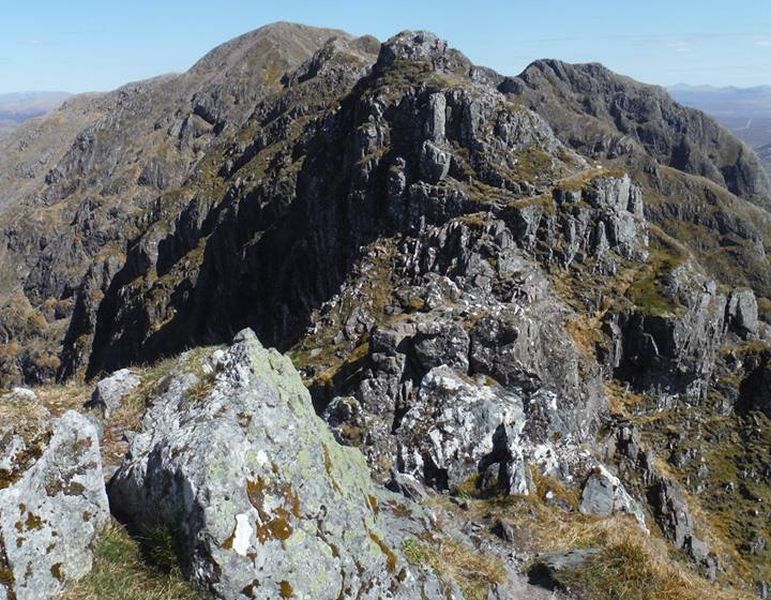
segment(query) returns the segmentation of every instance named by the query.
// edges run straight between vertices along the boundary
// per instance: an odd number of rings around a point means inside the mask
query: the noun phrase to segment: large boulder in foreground
[[[397,498],[375,488],[360,451],[339,446],[312,408],[310,396],[288,358],[264,348],[249,329],[238,334],[229,350],[184,355],[143,419],[143,431],[134,437],[128,456],[111,481],[109,491],[112,507],[139,528],[166,528],[178,542],[182,566],[188,576],[209,588],[218,598],[314,598],[459,598],[456,585],[441,583],[434,574],[407,564],[400,551],[409,527],[423,527],[419,518],[404,517],[404,498],[399,498],[399,516],[391,512]]]
[[[91,546],[95,537],[109,520],[109,507],[104,485],[96,426],[86,417],[70,410],[56,421],[51,420],[46,410],[29,397],[0,398],[0,566],[0,600],[43,600],[56,597],[65,589],[65,585],[82,577],[91,570],[92,562]]]

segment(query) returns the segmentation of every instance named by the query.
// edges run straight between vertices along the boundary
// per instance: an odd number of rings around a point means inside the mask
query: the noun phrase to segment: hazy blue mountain
[[[43,115],[58,107],[71,94],[55,91],[45,91],[41,92],[20,92],[5,94],[0,94],[0,136],[6,135],[20,124],[29,119]]]
[[[767,85],[748,88],[678,85],[668,88],[669,93],[680,103],[707,112],[755,149],[763,160],[767,168],[771,168],[771,86]]]

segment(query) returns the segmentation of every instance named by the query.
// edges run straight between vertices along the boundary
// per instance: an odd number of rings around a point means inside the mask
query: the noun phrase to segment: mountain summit
[[[506,598],[538,593],[517,574],[529,565],[531,581],[586,599],[600,586],[651,586],[651,599],[665,589],[683,589],[683,598],[736,593],[771,580],[765,547],[771,531],[759,501],[770,498],[768,445],[771,338],[771,196],[768,178],[752,150],[703,113],[677,105],[662,88],[644,85],[599,66],[538,60],[516,77],[478,66],[431,32],[403,31],[385,42],[335,31],[278,22],[215,48],[187,72],[130,84],[111,93],[71,98],[53,114],[22,126],[0,142],[0,382],[7,386],[90,380],[115,372],[102,388],[122,387],[129,366],[139,373],[144,420],[110,487],[111,504],[137,526],[156,513],[166,528],[183,514],[186,524],[178,535],[184,575],[222,598],[319,597],[427,597]],[[308,465],[323,465],[327,476],[302,487],[302,465],[286,458],[291,439],[295,430]],[[362,453],[375,480],[416,502],[438,507],[429,517],[364,483]],[[340,453],[327,432],[314,439],[310,402],[339,443],[359,450]],[[480,573],[472,576],[457,557],[475,544],[492,563],[471,553]],[[336,503],[359,515],[350,538],[344,535]],[[109,432],[120,427],[101,392],[94,392]],[[288,354],[310,392],[307,401],[290,363],[262,344]],[[383,564],[379,571],[356,561],[369,548]],[[444,509],[460,524],[457,535],[442,523]],[[581,549],[567,554],[563,538],[575,534]],[[227,439],[238,440],[239,456],[226,454]],[[613,567],[619,555],[641,572]],[[307,573],[330,573],[323,586]],[[260,563],[271,586],[261,588]]]

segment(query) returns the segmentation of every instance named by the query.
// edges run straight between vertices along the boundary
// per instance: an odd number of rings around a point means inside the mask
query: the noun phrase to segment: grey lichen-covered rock
[[[757,301],[752,290],[735,290],[730,294],[726,308],[726,324],[739,335],[744,338],[750,337],[758,334],[760,323],[758,319],[758,310]]]
[[[120,405],[125,396],[129,393],[141,383],[140,378],[134,374],[128,369],[120,369],[98,382],[90,399],[84,407],[101,411],[105,418],[109,418]]]
[[[0,532],[0,598],[19,600],[41,600],[58,596],[67,584],[82,577],[90,571],[92,563],[90,547],[99,531],[109,521],[109,507],[104,485],[96,427],[88,418],[70,410],[54,423],[50,430],[44,427],[32,436],[32,440],[17,457],[24,455],[33,461],[32,465],[11,461],[18,467],[27,467],[24,471],[9,471],[0,482]],[[48,440],[43,450],[35,443],[41,440]]]
[[[421,147],[420,160],[421,173],[426,180],[432,183],[438,182],[445,178],[449,171],[451,160],[451,153],[430,141],[426,140]]]
[[[582,198],[598,211],[599,222],[604,224],[608,240],[608,247],[611,247],[623,257],[640,261],[647,259],[648,233],[643,211],[643,197],[641,188],[632,182],[629,176],[625,174],[621,177],[598,178],[585,188]]]
[[[525,417],[521,398],[496,386],[476,386],[444,365],[430,370],[422,381],[416,402],[403,417],[397,436],[399,444],[399,464],[406,473],[416,475],[428,484],[441,489],[454,489],[492,465],[497,465],[499,487],[514,493],[528,493],[528,484],[520,437],[525,424]]]
[[[397,598],[436,597],[445,586],[433,575],[411,568],[401,556],[401,532],[386,510],[387,497],[374,486],[360,452],[339,446],[313,411],[308,392],[287,358],[262,346],[250,329],[237,335],[231,347],[198,372],[212,371],[210,375],[197,375],[184,358],[166,393],[156,399],[143,419],[143,432],[134,436],[129,455],[109,485],[112,507],[138,526],[161,526],[171,531],[183,548],[185,573],[221,598]]]
[[[697,265],[686,261],[661,278],[665,280],[660,300],[667,309],[635,309],[630,313],[621,315],[619,320],[622,348],[617,374],[643,389],[656,390],[664,400],[681,394],[682,398],[693,402],[705,400],[719,349],[723,342],[727,300],[714,281],[700,273]]]
[[[642,529],[647,532],[644,513],[640,504],[629,495],[620,479],[614,475],[603,465],[600,465],[591,472],[584,485],[579,506],[580,513],[607,516],[617,513],[625,513],[634,515]]]

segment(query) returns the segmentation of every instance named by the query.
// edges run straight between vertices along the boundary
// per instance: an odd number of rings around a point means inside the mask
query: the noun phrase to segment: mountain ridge
[[[243,66],[243,58],[251,52],[257,62],[249,63],[249,69],[255,69],[263,74],[252,92],[246,92],[246,97],[258,98],[277,92],[282,88],[292,90],[279,81],[279,71],[291,64],[298,68],[301,54],[307,60],[311,59],[310,46],[324,44],[330,39],[338,39],[343,45],[344,54],[362,62],[362,70],[368,66],[363,63],[370,61],[375,65],[374,38],[360,38],[359,49],[353,51],[354,37],[345,35],[341,38],[341,32],[336,30],[318,30],[303,26],[281,23],[256,30],[224,44],[210,52],[190,69],[187,74],[162,76],[156,79],[129,84],[112,93],[104,95],[75,97],[50,118],[47,122],[66,120],[68,112],[72,115],[73,134],[79,127],[77,121],[79,115],[96,115],[109,113],[110,117],[85,117],[93,121],[79,134],[77,143],[69,148],[62,146],[58,151],[49,144],[45,155],[49,160],[30,169],[24,160],[19,161],[12,148],[31,148],[30,154],[39,158],[40,151],[20,133],[21,139],[6,140],[6,151],[0,160],[0,173],[4,173],[6,177],[0,177],[0,187],[5,197],[0,199],[0,204],[10,205],[10,213],[24,214],[25,210],[37,211],[34,206],[39,206],[42,214],[50,213],[46,206],[69,206],[70,219],[78,219],[77,214],[83,211],[83,200],[76,200],[83,195],[77,188],[83,185],[83,177],[119,180],[123,182],[117,189],[102,188],[98,195],[107,198],[117,195],[124,198],[130,190],[135,190],[132,201],[122,209],[117,208],[120,204],[110,209],[125,212],[129,232],[136,227],[129,216],[138,206],[141,210],[150,210],[153,202],[157,202],[158,194],[182,184],[190,169],[201,169],[196,164],[203,165],[209,148],[215,148],[219,138],[232,134],[222,133],[221,128],[228,127],[231,132],[237,131],[239,125],[226,125],[227,122],[237,123],[245,122],[251,109],[238,108],[244,104],[239,96],[244,95],[243,80],[244,74],[238,70]],[[602,85],[616,89],[620,86],[631,86],[639,94],[651,94],[659,101],[664,101],[665,93],[662,88],[646,86],[612,73],[600,65],[594,64],[574,66],[554,60],[548,61],[536,61],[524,70],[522,75],[512,78],[472,66],[470,61],[458,53],[460,61],[453,69],[460,69],[459,73],[486,80],[519,102],[525,102],[545,116],[558,135],[566,144],[584,152],[591,146],[590,156],[626,162],[628,167],[643,165],[641,177],[649,179],[650,161],[670,164],[676,158],[679,163],[674,167],[704,175],[721,185],[735,188],[729,191],[745,193],[751,198],[757,198],[763,187],[762,171],[756,168],[754,155],[734,139],[732,152],[741,163],[744,152],[749,160],[748,166],[730,172],[731,179],[726,179],[721,169],[729,168],[718,164],[713,165],[708,158],[693,158],[691,150],[676,145],[673,139],[666,141],[651,141],[656,145],[664,144],[665,153],[659,152],[652,157],[648,153],[645,136],[661,136],[664,128],[655,133],[648,132],[636,142],[631,142],[630,133],[637,135],[623,119],[629,119],[616,112],[616,116],[609,116],[609,124],[603,119],[598,106],[590,107],[589,117],[581,117],[583,108],[572,100],[570,113],[564,113],[560,103],[543,103],[544,94],[558,94],[564,101],[571,94],[591,89],[593,82],[602,81]],[[154,120],[146,136],[140,138],[151,147],[164,137],[177,135],[178,139],[162,157],[151,151],[141,151],[143,155],[153,157],[143,165],[139,162],[128,170],[112,149],[99,150],[95,145],[97,138],[87,131],[91,130],[95,133],[118,125],[115,115],[126,114],[126,118],[136,122],[137,117],[131,113],[157,93],[151,90],[158,87],[164,97],[169,97],[169,90],[181,85],[182,95],[177,92],[176,97],[183,98],[186,94],[190,99],[189,114],[183,118],[173,117],[176,123],[172,123],[167,116],[156,117],[142,116]],[[78,279],[84,275],[83,266],[79,266],[72,276],[61,277],[95,251],[84,248],[78,250],[80,258],[73,256],[71,252],[52,244],[48,246],[53,253],[42,263],[30,263],[29,257],[20,258],[19,267],[13,270],[30,273],[22,277],[28,282],[23,286],[29,291],[40,288],[42,293],[32,293],[32,304],[40,303],[47,293],[72,298],[78,284]],[[675,115],[687,115],[698,128],[706,125],[714,132],[720,131],[718,127],[701,114],[683,109],[673,109]],[[755,238],[750,221],[741,221],[736,225],[727,226],[734,236]],[[598,125],[585,126],[578,137],[571,125],[564,129],[564,122],[571,122],[573,117],[564,118],[566,114],[576,115]],[[264,44],[275,46],[285,37],[289,37],[288,47],[278,55],[271,51],[265,52]],[[47,236],[44,229],[33,234],[32,238],[20,240],[22,253],[33,244],[35,236]],[[399,35],[396,39],[412,40],[426,36],[435,39],[431,34],[407,32]],[[45,120],[41,124],[30,127],[26,137],[44,139],[34,129],[48,126]],[[155,114],[170,115],[168,102],[159,102]],[[229,89],[239,89],[238,96],[230,97],[222,96],[222,85],[227,85]],[[576,92],[560,88],[560,81],[573,81]],[[543,78],[547,71],[558,77],[545,84]],[[234,70],[222,69],[222,65],[232,65],[238,64],[242,66]],[[59,266],[46,266],[49,261],[59,262],[63,260],[66,264]],[[89,173],[90,160],[100,170]],[[228,107],[232,107],[239,116],[234,120]],[[624,111],[612,106],[601,111]],[[594,137],[587,140],[581,139],[588,131]],[[14,245],[6,243],[6,257]],[[107,237],[120,237],[113,228],[113,233],[107,233]],[[762,285],[755,288],[762,293],[767,289]],[[449,56],[444,49],[436,56]],[[132,131],[130,126],[121,126],[121,130]],[[684,131],[688,132],[689,122],[685,120]],[[82,183],[65,183],[68,178]],[[12,222],[17,222],[19,217],[9,216]],[[649,116],[631,118],[642,118],[654,123]],[[69,239],[61,242],[63,246],[70,245]],[[730,140],[724,130],[720,135]],[[98,153],[109,160],[96,158]],[[273,72],[265,73],[265,65]],[[195,91],[203,84],[204,91]],[[207,94],[205,90],[206,86],[212,86]],[[430,54],[437,49],[424,50]],[[133,178],[136,183],[131,183],[127,177]],[[128,233],[129,240],[136,233]],[[239,58],[228,58],[232,53]],[[365,48],[365,54],[361,54],[360,48]],[[65,144],[69,143],[66,138],[61,138]],[[697,139],[693,148],[699,147]],[[18,174],[8,180],[8,175]],[[711,150],[705,150],[704,155],[709,154]],[[731,206],[737,201],[730,200]],[[114,139],[110,143],[115,148]],[[675,229],[667,229],[673,234]],[[423,48],[419,42],[416,47]],[[166,141],[161,147],[168,146]],[[106,239],[99,242],[102,246]],[[18,156],[23,156],[23,149]],[[118,108],[107,108],[114,105]]]
[[[769,458],[762,445],[770,408],[754,390],[768,385],[771,302],[771,196],[756,154],[705,114],[677,105],[661,87],[647,86],[598,66],[543,60],[510,77],[479,66],[429,31],[404,31],[385,41],[283,23],[246,34],[211,51],[186,73],[133,83],[105,95],[73,98],[57,111],[0,142],[0,296],[0,383],[5,386],[94,379],[123,367],[157,364],[190,348],[234,342],[233,356],[273,346],[290,356],[337,441],[360,449],[375,479],[404,494],[466,494],[484,526],[516,540],[505,524],[522,510],[592,528],[594,517],[634,523],[630,539],[589,537],[599,559],[629,543],[646,556],[645,531],[661,543],[663,559],[683,566],[703,590],[748,589],[771,576],[754,534],[771,535],[753,499],[766,497]],[[245,385],[255,367],[236,368],[215,351],[199,366],[194,352],[181,358],[197,379],[158,375],[159,396],[142,400],[151,415],[175,414],[167,400],[197,415],[203,408],[194,398],[221,397],[218,386]],[[210,556],[195,555],[202,567],[190,576],[213,589],[259,589],[254,584],[209,579]],[[292,535],[283,523],[302,514],[289,503],[262,537]],[[554,544],[533,518],[521,520],[523,537]],[[229,521],[213,553],[243,547]],[[245,502],[264,512],[260,482],[251,484]],[[137,491],[153,476],[151,459],[131,485]],[[393,562],[386,545],[370,535],[381,560]],[[276,357],[268,370],[289,371]],[[335,478],[323,485],[340,494]],[[727,477],[743,480],[727,490]],[[484,538],[498,552],[502,542]]]

